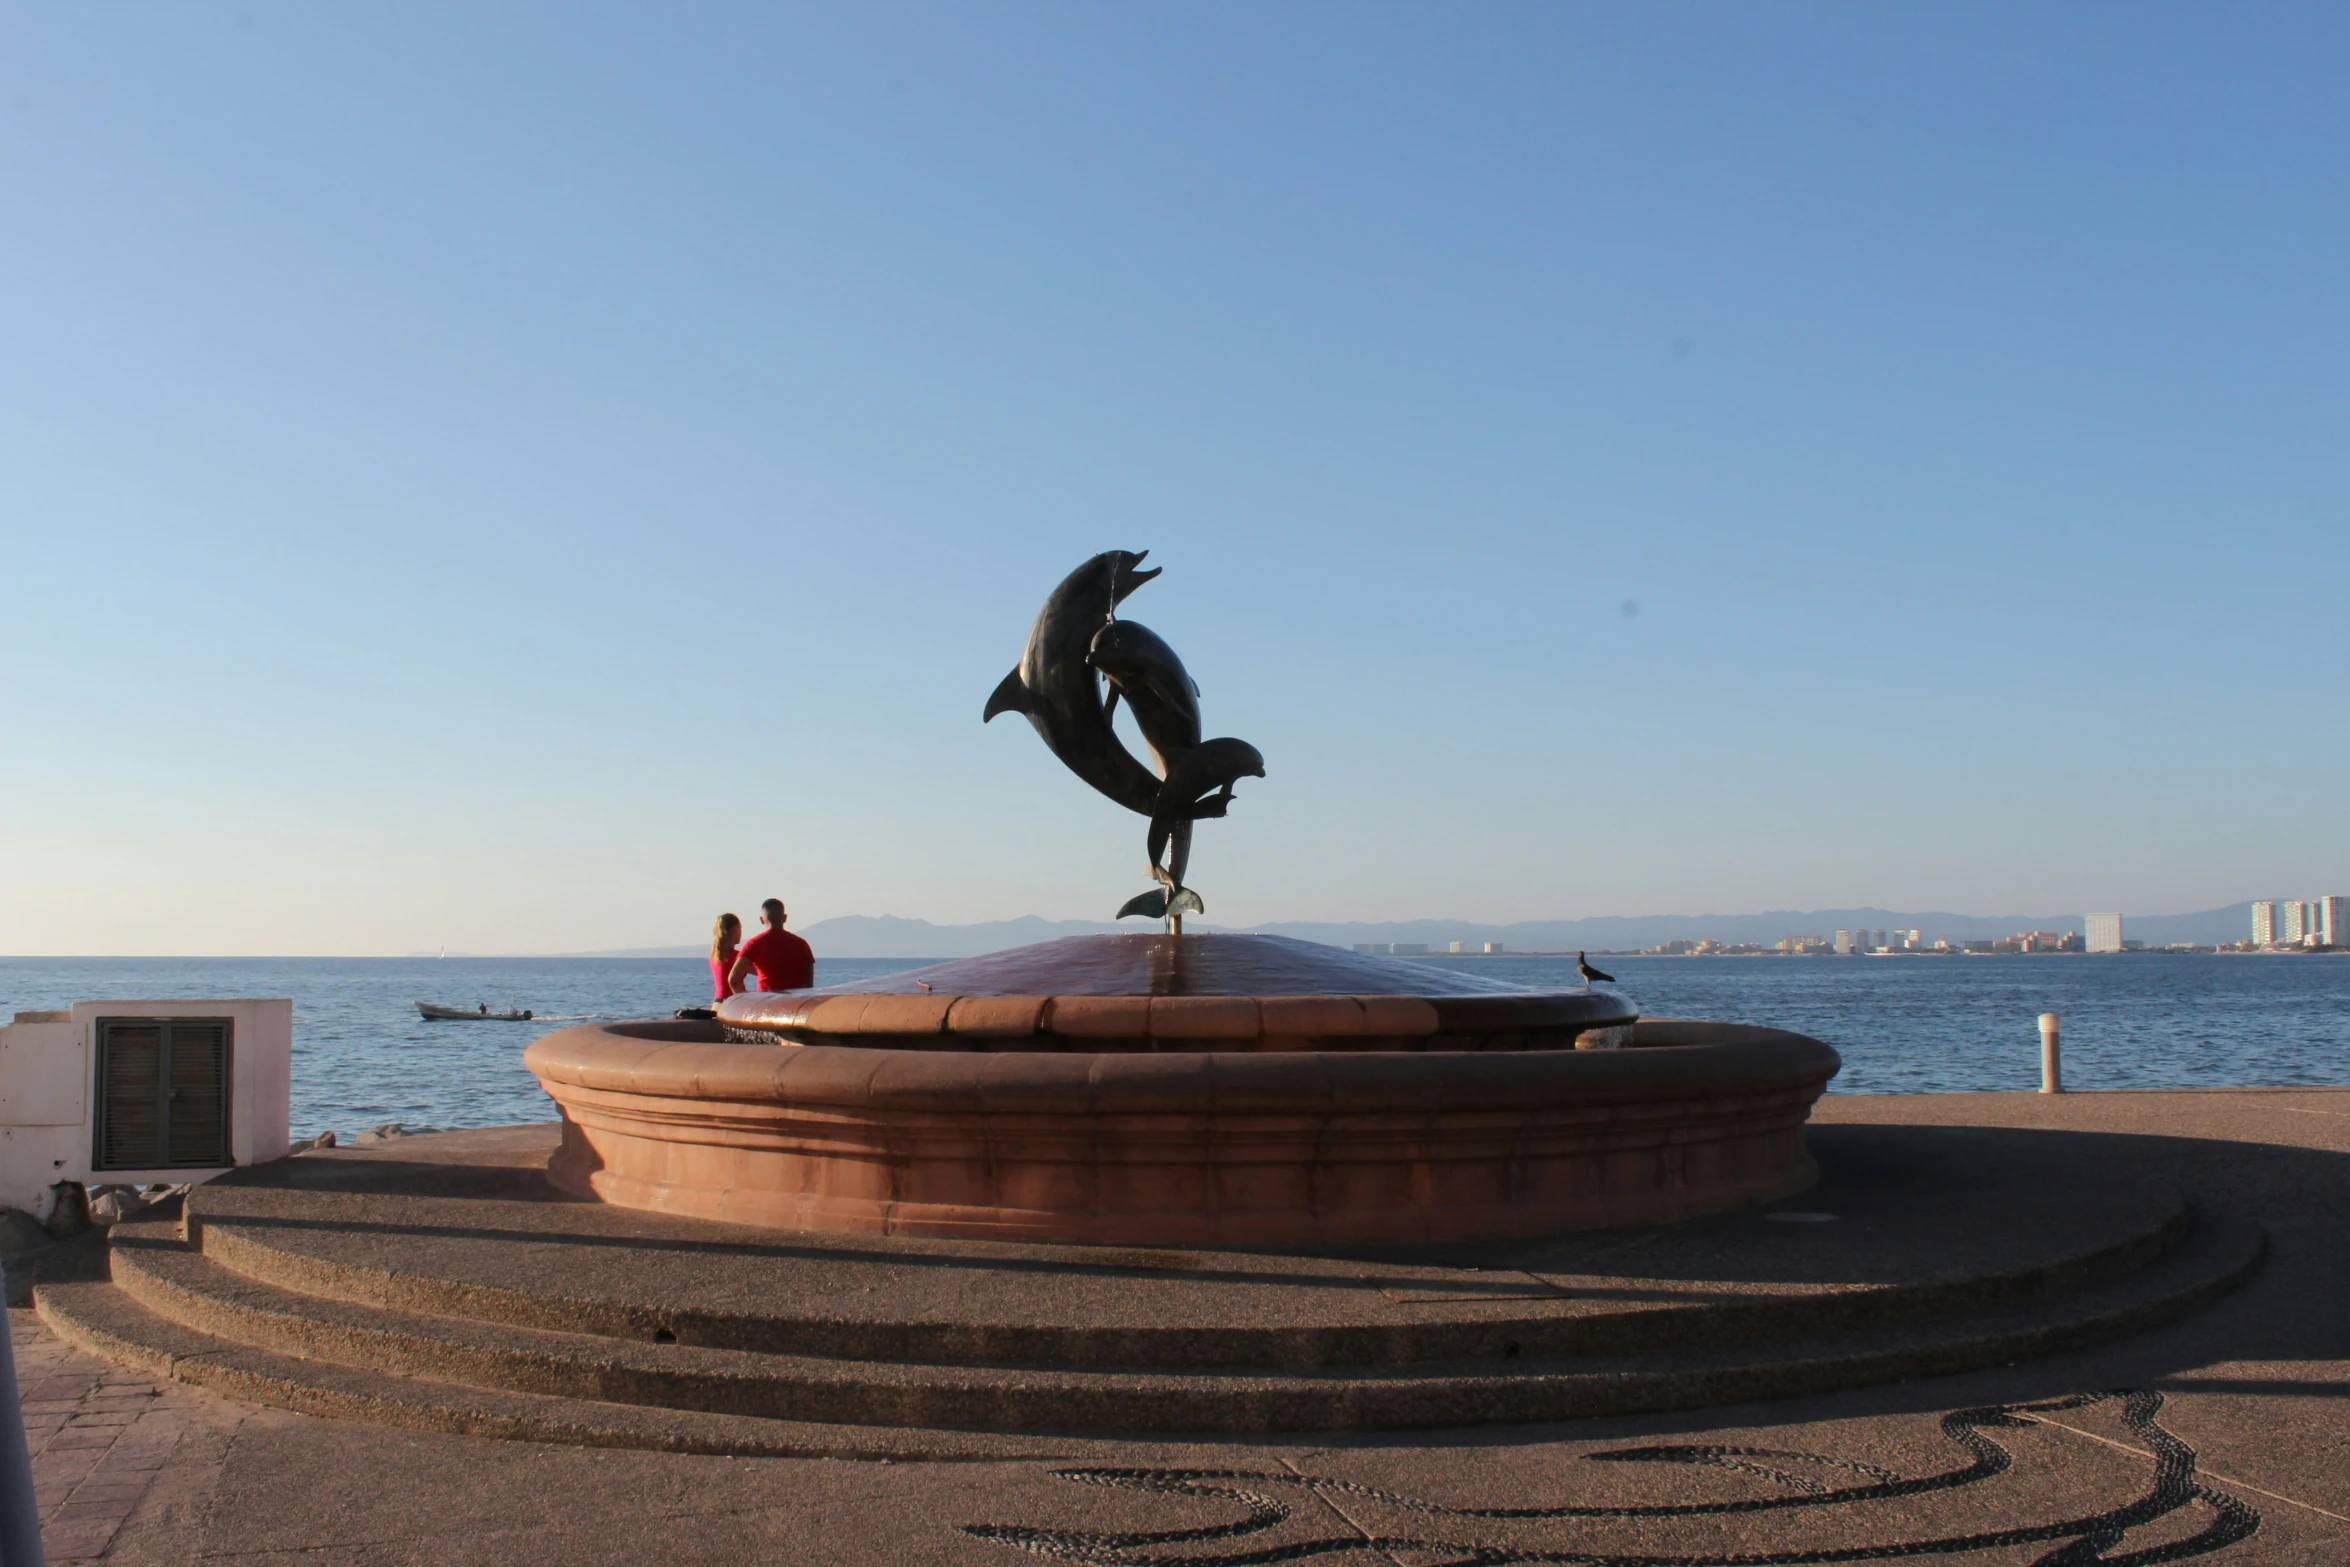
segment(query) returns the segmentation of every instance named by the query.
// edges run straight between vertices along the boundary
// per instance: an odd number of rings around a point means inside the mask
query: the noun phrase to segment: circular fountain
[[[1495,1239],[1688,1218],[1788,1196],[1816,1180],[1802,1125],[1839,1059],[1821,1042],[1768,1029],[1641,1019],[1615,990],[1534,991],[1448,970],[1261,935],[1077,937],[821,991],[735,996],[712,1022],[574,1027],[533,1044],[525,1061],[563,1110],[563,1142],[550,1173],[561,1188],[618,1205],[778,1228],[1133,1245],[1281,1246]]]
[[[1088,559],[1054,588],[982,716],[1022,713],[1061,763],[1105,798],[1146,818],[1150,888],[1117,912],[1166,919],[1165,935],[1075,937],[822,991],[730,997],[712,1022],[579,1027],[537,1042],[525,1060],[563,1110],[562,1146],[550,1174],[564,1189],[624,1206],[793,1229],[1133,1245],[1278,1246],[1497,1239],[1691,1217],[1790,1195],[1817,1179],[1801,1127],[1839,1059],[1821,1042],[1764,1029],[1644,1021],[1615,990],[1531,991],[1451,970],[1261,935],[1184,935],[1183,916],[1205,910],[1187,876],[1195,824],[1227,815],[1237,782],[1266,774],[1258,748],[1236,737],[1204,738],[1197,686],[1172,646],[1118,611],[1159,569],[1116,549]],[[1122,699],[1147,745],[1149,765],[1125,748],[1111,721]]]

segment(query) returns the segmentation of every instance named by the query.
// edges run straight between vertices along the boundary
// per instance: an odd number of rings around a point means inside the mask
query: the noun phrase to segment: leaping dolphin
[[[1110,680],[1110,706],[1123,694],[1163,778],[1154,805],[1148,844],[1151,872],[1163,888],[1130,900],[1119,916],[1205,911],[1197,895],[1184,886],[1194,819],[1224,814],[1239,776],[1265,776],[1261,754],[1248,743],[1230,737],[1202,742],[1197,686],[1170,645],[1138,622],[1113,620],[1095,634],[1088,659]]]
[[[1053,753],[1082,779],[1120,805],[1147,816],[1155,813],[1161,782],[1117,740],[1097,676],[1087,659],[1096,632],[1112,621],[1117,605],[1161,569],[1137,570],[1148,552],[1106,551],[1080,565],[1052,592],[1034,622],[1020,663],[997,687],[985,707],[984,721],[1011,710],[1025,714]]]
[[[1095,632],[1087,656],[1088,663],[1110,681],[1109,708],[1123,695],[1162,777],[1177,757],[1200,744],[1202,722],[1198,705],[1198,688],[1172,647],[1140,622],[1113,619]]]
[[[1205,911],[1199,896],[1183,884],[1194,820],[1225,815],[1237,778],[1264,775],[1263,759],[1254,747],[1232,737],[1202,741],[1196,688],[1173,649],[1145,627],[1117,620],[1116,609],[1136,588],[1159,574],[1158,568],[1138,569],[1147,552],[1108,551],[1089,559],[1055,589],[1034,621],[1021,661],[997,687],[984,708],[985,721],[1009,710],[1022,712],[1062,763],[1106,796],[1152,821],[1147,845],[1157,888],[1128,902],[1118,913],[1172,916],[1171,931],[1180,934],[1180,914]],[[1157,770],[1157,776],[1120,743],[1110,720],[1121,695],[1135,715]]]
[[[1205,911],[1197,894],[1184,885],[1193,820],[1225,816],[1235,782],[1242,776],[1264,777],[1262,754],[1251,744],[1233,737],[1207,740],[1181,756],[1161,787],[1159,809],[1153,813],[1148,843],[1152,873],[1163,886],[1128,901],[1117,917]],[[1162,852],[1167,855],[1164,869],[1160,863]]]

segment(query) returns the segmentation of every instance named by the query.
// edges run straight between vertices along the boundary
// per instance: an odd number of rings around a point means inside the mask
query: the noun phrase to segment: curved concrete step
[[[1035,1322],[1030,1314],[1053,1306],[1054,1279],[1038,1278],[1022,1299],[993,1299],[963,1320],[848,1316],[831,1299],[747,1308],[691,1297],[649,1303],[622,1281],[585,1278],[601,1260],[595,1247],[567,1239],[575,1268],[550,1267],[526,1289],[484,1279],[432,1251],[384,1267],[374,1235],[213,1213],[193,1215],[186,1226],[207,1258],[237,1275],[303,1295],[406,1312],[615,1339],[856,1361],[1016,1367],[1284,1370],[1635,1354],[1898,1326],[1931,1317],[2029,1308],[2115,1283],[2162,1260],[2188,1233],[2183,1202],[2147,1202],[2085,1246],[1966,1276],[1895,1282],[1758,1285],[1432,1269],[1313,1261],[1321,1277],[1303,1273],[1263,1324],[1234,1322],[1185,1292],[1186,1280],[1136,1281],[1135,1299],[1100,1315],[1142,1320]],[[1390,1320],[1348,1320],[1347,1294],[1369,1297]],[[1393,1302],[1420,1298],[1444,1304],[1402,1321]]]
[[[224,1341],[157,1316],[109,1283],[87,1282],[37,1286],[34,1305],[45,1326],[76,1348],[151,1376],[166,1377],[250,1403],[325,1417],[406,1429],[570,1445],[764,1457],[815,1457],[857,1460],[992,1461],[1017,1458],[1058,1459],[1085,1453],[1090,1444],[1012,1435],[814,1424],[570,1399],[465,1386],[293,1357]]]
[[[2097,1343],[2193,1311],[2256,1269],[2263,1244],[2257,1226],[2207,1221],[2190,1227],[2185,1243],[2155,1266],[2115,1283],[2031,1308],[1775,1343],[1623,1357],[1536,1360],[1521,1354],[1478,1362],[1240,1374],[1183,1370],[1080,1370],[851,1361],[606,1337],[407,1312],[299,1294],[231,1272],[181,1243],[172,1224],[118,1226],[113,1251],[114,1284],[156,1317],[234,1345],[311,1363],[573,1400],[800,1422],[1028,1432],[1190,1432],[1369,1429],[1568,1419],[1794,1396],[1902,1378],[1934,1376]]]

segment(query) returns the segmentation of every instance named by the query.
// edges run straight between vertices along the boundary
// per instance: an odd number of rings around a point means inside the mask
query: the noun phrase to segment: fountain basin
[[[972,998],[910,987],[930,1023],[908,1031],[905,1012],[884,1011],[889,1028],[825,1032],[839,998],[842,1024],[874,1017],[870,988],[732,999],[716,1023],[652,1022],[575,1027],[540,1039],[524,1058],[563,1113],[562,1145],[548,1172],[562,1190],[621,1206],[778,1229],[1145,1246],[1306,1247],[1513,1238],[1683,1219],[1788,1197],[1818,1179],[1802,1127],[1839,1060],[1825,1043],[1776,1030],[1689,1021],[1604,1021],[1629,1048],[1571,1048],[1592,1026],[1593,1014],[1536,1019],[1546,999],[1532,992],[1506,1027],[1462,1034],[1446,1003],[1507,1001],[1506,987],[1455,996],[1253,997],[1225,1013],[1235,1049],[1198,1034],[1154,1035],[1157,996],[1111,996],[1128,1031],[1083,1045],[1067,1024],[957,1042],[956,1007]],[[1292,1001],[1355,1002],[1358,1033],[1266,1031]],[[1549,1047],[1500,1048],[1490,1039],[1541,1036]]]
[[[1532,990],[1439,965],[1396,961],[1268,935],[1199,936],[1125,935],[1066,938],[821,990],[735,995],[717,1010],[729,1037],[739,1042],[966,1051],[1467,1051],[1613,1048],[1625,1042],[1640,1009],[1613,989]]]

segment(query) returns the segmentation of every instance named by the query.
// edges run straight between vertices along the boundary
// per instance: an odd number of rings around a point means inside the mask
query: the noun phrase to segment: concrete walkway
[[[33,1460],[36,1498],[42,1512],[45,1543],[52,1561],[95,1559],[103,1555],[134,1506],[143,1499],[177,1446],[199,1396],[187,1390],[161,1387],[63,1347],[44,1332],[29,1310],[8,1313],[22,1408]]]
[[[48,1340],[25,1312],[11,1313],[52,1562],[189,1563],[1016,1563],[1040,1560],[1196,1567],[1286,1561],[1419,1567],[1476,1562],[1704,1564],[1848,1561],[2350,1563],[2350,1090],[1838,1099],[1822,1102],[1821,1121],[2065,1128],[2190,1138],[2180,1170],[2197,1202],[2262,1222],[2272,1247],[2262,1272],[2212,1309],[2154,1333],[2092,1351],[1939,1381],[1673,1416],[1317,1442],[1141,1443],[1075,1458],[951,1463],[727,1458],[564,1448],[412,1433],[243,1407],[191,1389],[130,1379]]]

